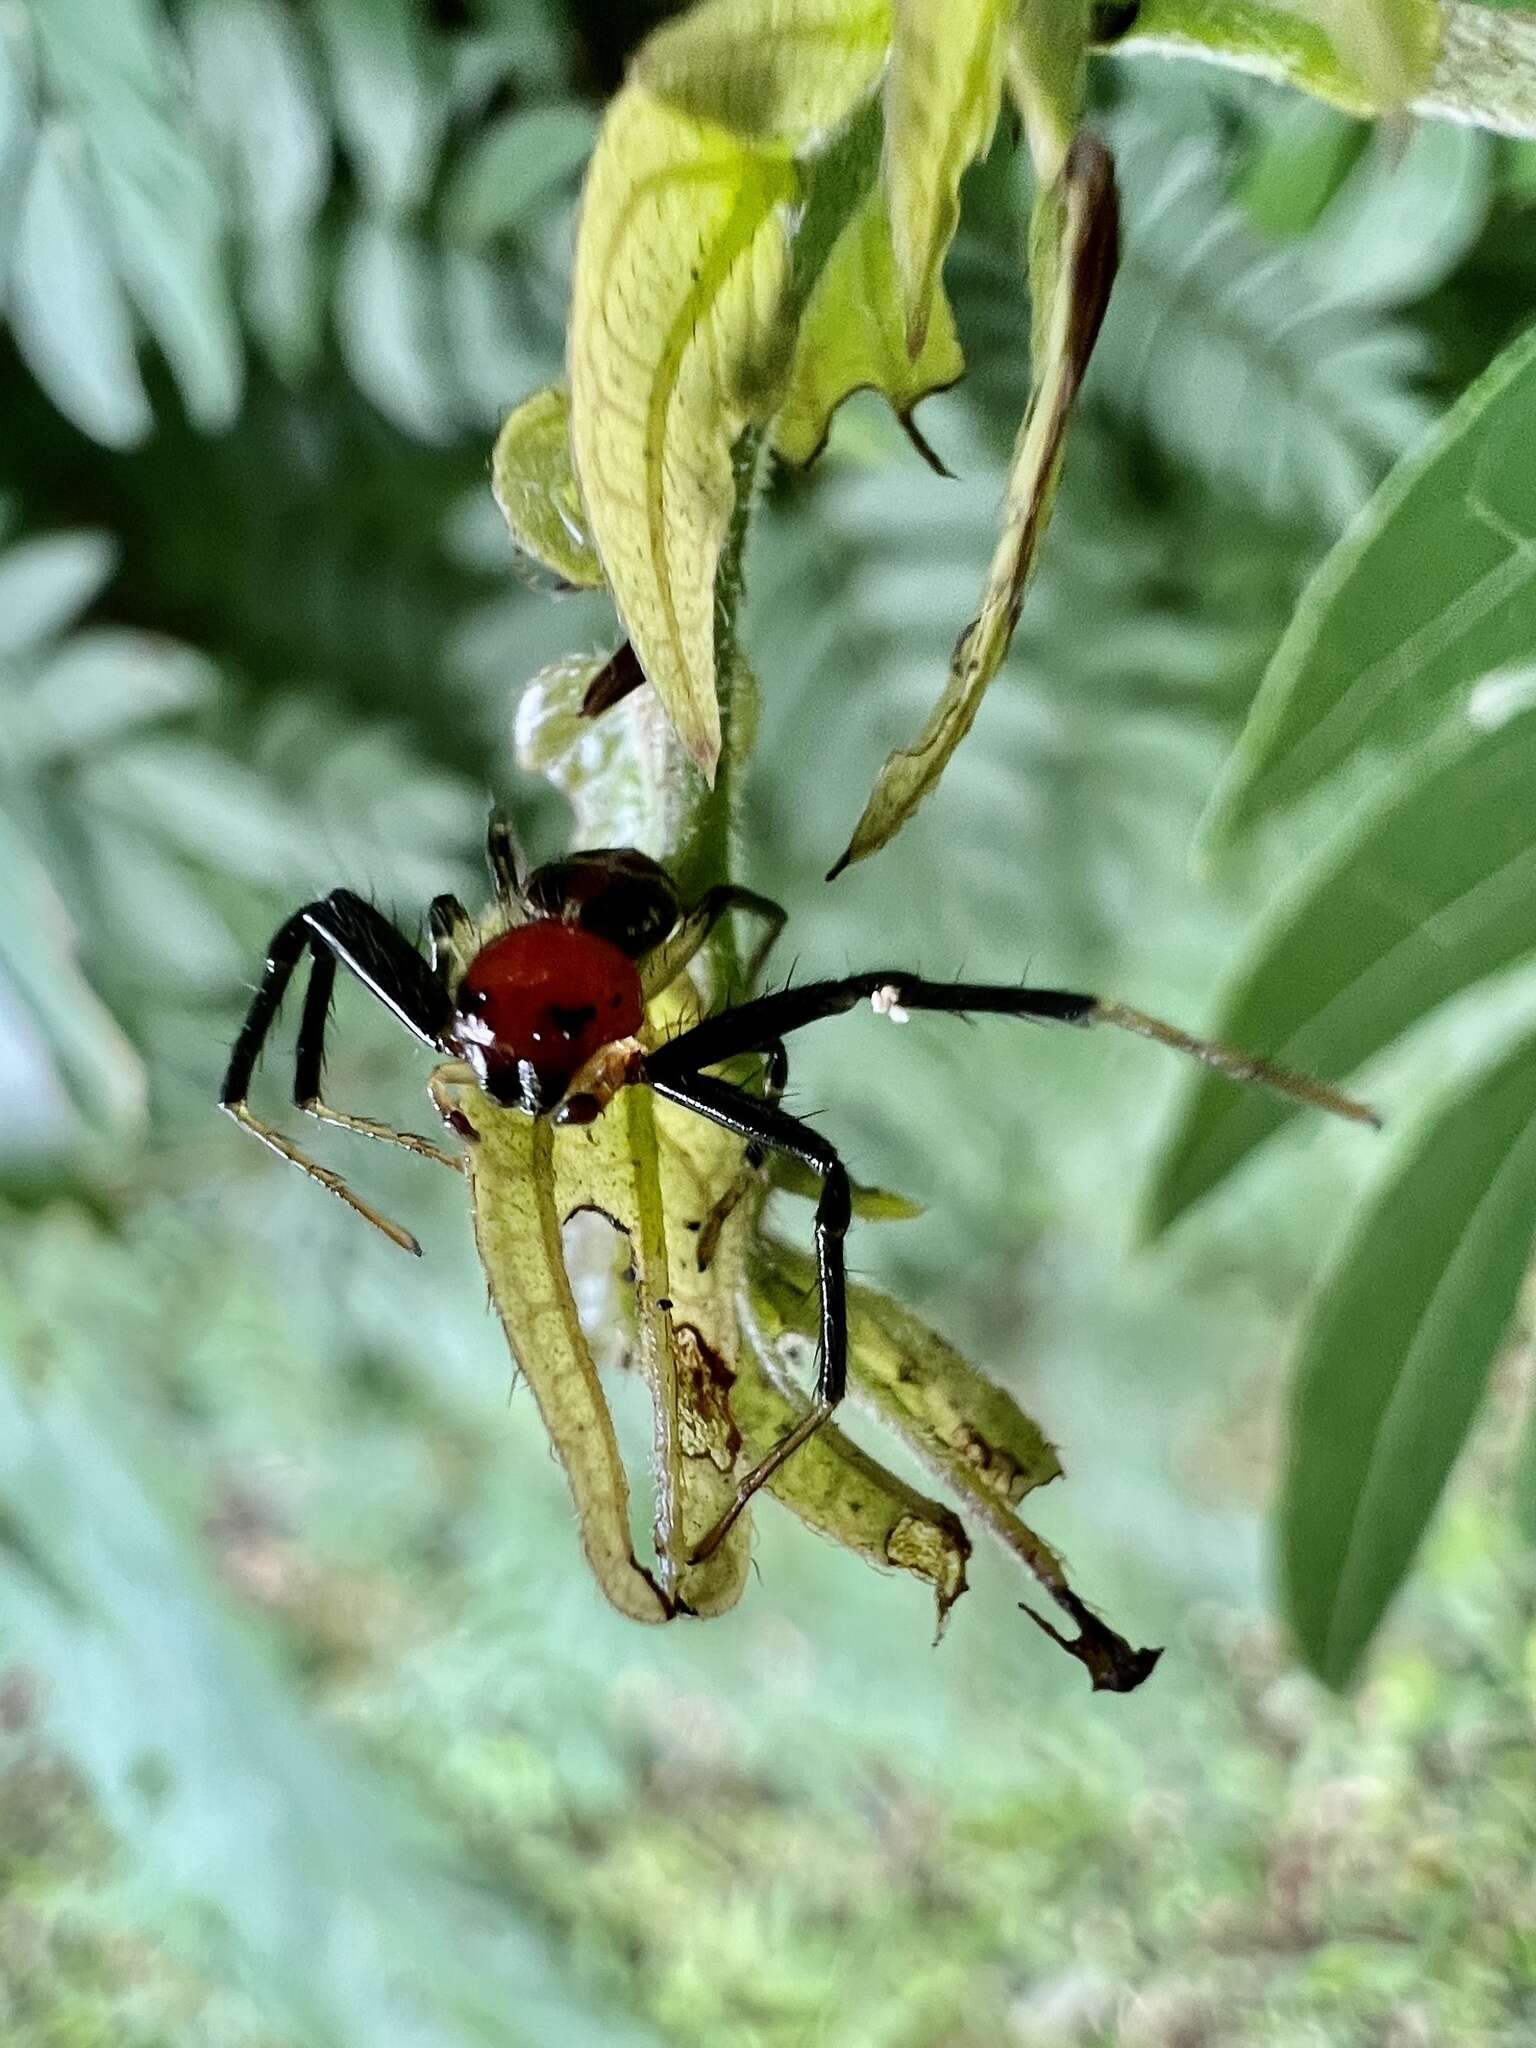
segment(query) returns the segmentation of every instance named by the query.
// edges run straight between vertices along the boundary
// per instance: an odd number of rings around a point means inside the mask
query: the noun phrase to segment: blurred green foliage
[[[1134,1700],[1086,1702],[987,1570],[936,1653],[924,1598],[764,1516],[758,1583],[722,1622],[645,1634],[605,1614],[580,1565],[564,1492],[486,1309],[459,1191],[387,1155],[357,1167],[428,1246],[416,1267],[235,1135],[209,1107],[261,945],[295,900],[343,881],[414,917],[436,889],[471,893],[486,797],[509,796],[541,853],[563,844],[558,805],[512,761],[517,692],[542,661],[609,632],[604,604],[519,583],[487,484],[492,436],[509,404],[558,373],[573,197],[602,93],[653,10],[276,0],[43,0],[0,16],[0,247],[5,260],[0,630],[0,2025],[20,2046],[677,2040],[902,2048],[979,2043],[1512,2044],[1536,2012],[1531,1564],[1506,1514],[1524,1389],[1519,1330],[1431,1548],[1352,1704],[1326,1701],[1274,1631],[1264,1517],[1279,1462],[1287,1328],[1364,1166],[1351,1132],[1287,1133],[1150,1254],[1131,1240],[1174,1082],[1144,1046],[852,1020],[805,1045],[793,1099],[828,1118],[860,1176],[921,1197],[922,1220],[858,1234],[852,1256],[965,1344],[1048,1425],[1074,1480],[1041,1514],[1085,1589],[1171,1651]],[[1399,142],[1225,73],[1142,61],[1104,69],[1099,117],[1122,155],[1128,256],[1015,652],[941,790],[901,841],[827,891],[819,882],[884,754],[918,725],[974,597],[1027,376],[1021,171],[1005,143],[972,173],[948,277],[973,376],[922,414],[958,484],[928,474],[882,414],[855,403],[810,480],[772,484],[753,543],[747,630],[765,690],[741,879],[785,896],[805,971],[881,957],[1104,988],[1196,1022],[1272,881],[1343,814],[1339,790],[1206,881],[1190,857],[1220,767],[1308,574],[1390,464],[1528,317],[1536,290],[1530,148],[1442,127]],[[1391,1102],[1468,1073],[1531,1014],[1526,969],[1438,1013],[1392,1055]],[[373,1005],[344,990],[332,1069],[337,1100],[413,1115],[423,1065]]]

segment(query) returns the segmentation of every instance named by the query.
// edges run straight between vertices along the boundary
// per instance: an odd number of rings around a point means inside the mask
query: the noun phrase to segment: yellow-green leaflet
[[[713,1298],[727,1273],[699,1275],[685,1230],[669,1245],[669,1221],[686,1219],[674,1168],[658,1143],[657,1106],[648,1089],[624,1089],[595,1123],[582,1130],[558,1132],[554,1154],[555,1199],[565,1213],[596,1207],[627,1235],[632,1254],[638,1363],[651,1391],[654,1425],[655,1542],[662,1584],[670,1597],[701,1617],[724,1612],[740,1598],[750,1566],[751,1514],[743,1514],[716,1551],[699,1566],[688,1564],[690,1554],[732,1503],[739,1441],[727,1402],[735,1344],[729,1297],[722,1309]],[[727,1184],[740,1169],[742,1146],[722,1131],[722,1144],[709,1146],[710,1187]]]
[[[1007,57],[1010,92],[1023,118],[1037,185],[1050,186],[1059,178],[1081,113],[1090,12],[1089,0],[1019,0]]]
[[[942,282],[935,276],[932,287],[933,307],[923,323],[925,339],[915,359],[908,352],[906,315],[896,271],[885,195],[877,188],[854,211],[839,235],[817,279],[802,317],[784,403],[772,430],[773,446],[784,459],[801,466],[812,461],[824,445],[834,411],[853,391],[869,387],[884,394],[926,457],[928,451],[910,424],[910,413],[923,397],[954,384],[964,372],[964,361]]]
[[[665,1622],[673,1609],[655,1580],[633,1555],[628,1520],[628,1483],[594,1362],[583,1334],[565,1265],[553,1169],[554,1127],[491,1104],[465,1070],[449,1066],[434,1074],[430,1088],[440,1111],[460,1117],[474,1134],[466,1145],[476,1241],[492,1297],[514,1355],[533,1392],[552,1444],[567,1475],[588,1560],[606,1598],[620,1611],[641,1622]]]
[[[685,113],[713,121],[748,139],[784,142],[798,150],[814,144],[845,121],[874,88],[884,68],[891,35],[891,0],[708,0],[651,34],[632,62],[630,80]]]
[[[1431,82],[1445,29],[1445,11],[1437,0],[1145,0],[1133,27],[1137,44],[1224,52],[1270,76],[1284,79],[1355,115],[1368,116],[1401,108]]]
[[[775,1497],[809,1527],[850,1549],[878,1569],[903,1571],[929,1585],[935,1600],[937,1630],[941,1633],[949,1612],[964,1591],[971,1544],[954,1511],[918,1492],[865,1453],[836,1426],[825,1425],[768,1483]],[[740,1366],[732,1403],[750,1457],[762,1456],[804,1413],[808,1403],[786,1368],[782,1341],[788,1333],[803,1334],[805,1321],[786,1322],[781,1298],[769,1287],[754,1283],[742,1300]]]
[[[569,403],[564,389],[554,385],[532,394],[509,413],[498,435],[492,455],[492,489],[517,549],[572,587],[600,589],[605,578],[589,533],[572,464],[569,437]]]
[[[684,746],[706,776],[712,778],[721,743],[716,681],[716,570],[737,494],[730,453],[747,426],[765,423],[777,408],[789,359],[787,210],[798,194],[798,175],[786,149],[749,147],[713,121],[696,119],[631,84],[611,103],[587,178],[577,242],[568,346],[572,451],[593,538],[630,639]]]
[[[476,1135],[466,1143],[477,1243],[492,1296],[518,1365],[529,1383],[570,1485],[586,1553],[606,1598],[633,1619],[662,1622],[680,1607],[701,1615],[720,1613],[740,1599],[748,1568],[752,1532],[745,1513],[707,1562],[691,1567],[688,1556],[731,1503],[738,1444],[728,1408],[694,1382],[692,1338],[677,1336],[678,1322],[732,1344],[728,1328],[699,1298],[715,1283],[683,1278],[693,1261],[685,1254],[672,1281],[652,1097],[644,1089],[624,1089],[592,1125],[565,1129],[492,1104],[459,1069],[449,1067],[433,1077],[434,1098],[465,1120]],[[637,1363],[647,1379],[653,1403],[656,1577],[638,1563],[629,1540],[627,1481],[594,1360],[580,1323],[565,1261],[561,1226],[583,1209],[603,1215],[628,1237],[632,1256]],[[726,1178],[740,1168],[738,1144]]]
[[[850,841],[831,874],[876,851],[891,839],[935,786],[951,756],[974,722],[984,693],[1006,656],[1054,499],[1067,426],[1107,302],[1117,257],[1118,221],[1112,162],[1105,146],[1082,130],[1070,150],[1060,183],[1038,197],[1031,274],[1037,292],[1046,287],[1030,404],[1014,449],[1001,532],[984,588],[979,614],[957,643],[945,688],[917,740],[888,756]]]
[[[904,296],[907,349],[914,358],[922,348],[942,264],[959,219],[959,180],[970,163],[987,146],[999,114],[1006,31],[1013,0],[896,0],[890,65],[885,87],[885,147],[883,175],[890,208],[896,263]]]

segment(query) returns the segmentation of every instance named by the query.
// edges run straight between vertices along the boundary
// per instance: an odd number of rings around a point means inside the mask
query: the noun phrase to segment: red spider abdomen
[[[608,941],[578,927],[549,918],[511,929],[481,950],[467,970],[457,994],[457,1036],[491,1077],[527,1064],[539,1078],[542,1103],[558,1101],[576,1072],[603,1046],[638,1032],[644,1017],[640,980],[634,961]]]

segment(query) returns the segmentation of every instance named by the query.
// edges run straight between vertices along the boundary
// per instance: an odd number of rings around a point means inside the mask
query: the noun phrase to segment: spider
[[[745,972],[750,986],[787,918],[779,904],[743,888],[721,884],[686,906],[662,866],[636,849],[585,850],[523,874],[510,822],[493,813],[486,848],[495,897],[477,920],[451,895],[434,898],[428,913],[429,953],[424,957],[377,908],[346,888],[307,904],[280,926],[223,1080],[219,1104],[239,1123],[409,1252],[420,1246],[248,1106],[253,1072],[293,974],[307,951],[312,963],[296,1043],[294,1098],[300,1109],[324,1122],[400,1145],[458,1170],[463,1164],[425,1139],[331,1108],[321,1096],[324,1038],[338,963],[359,979],[428,1048],[465,1064],[488,1099],[510,1115],[578,1125],[593,1122],[620,1088],[639,1085],[742,1138],[750,1170],[776,1152],[803,1163],[821,1183],[814,1222],[820,1336],[814,1400],[799,1420],[740,1481],[730,1506],[693,1553],[697,1563],[712,1554],[755,1493],[832,1416],[846,1390],[848,1341],[844,1240],[851,1218],[851,1183],[842,1159],[828,1139],[780,1106],[789,1071],[784,1041],[792,1032],[865,1003],[899,1023],[918,1010],[1127,1029],[1203,1061],[1237,1082],[1254,1082],[1355,1121],[1377,1124],[1374,1111],[1319,1082],[1189,1033],[1129,1006],[1082,993],[990,983],[930,981],[899,968],[880,968],[792,986],[729,1006],[662,1040],[646,1023],[647,1005],[680,977],[724,916],[753,914],[764,929]],[[760,1093],[713,1071],[747,1054],[763,1060]]]

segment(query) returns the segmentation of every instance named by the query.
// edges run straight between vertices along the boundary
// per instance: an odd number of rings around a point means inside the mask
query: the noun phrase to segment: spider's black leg
[[[955,1014],[990,1014],[1082,1026],[1109,1025],[1149,1038],[1207,1064],[1236,1082],[1255,1083],[1354,1121],[1379,1124],[1374,1110],[1324,1083],[1215,1041],[1201,1039],[1130,1006],[1085,994],[1001,984],[935,983],[897,969],[881,969],[793,988],[759,998],[706,1019],[653,1053],[648,1066],[661,1075],[693,1071],[768,1045],[791,1032],[828,1017],[847,1012],[866,999],[888,1014],[925,1010]]]
[[[420,1254],[416,1239],[358,1198],[338,1175],[314,1162],[277,1129],[251,1111],[247,1100],[255,1067],[294,971],[306,948],[333,968],[335,959],[348,967],[422,1041],[434,1047],[447,1015],[447,998],[435,982],[425,961],[378,911],[348,891],[337,891],[329,898],[307,905],[280,928],[270,943],[265,971],[232,1052],[220,1091],[220,1106],[278,1155],[294,1163],[403,1248]],[[320,1000],[312,994],[306,1005],[307,1031],[297,1083],[312,1075],[316,1089],[330,989],[322,969]]]
[[[848,1337],[844,1240],[851,1216],[851,1193],[848,1175],[836,1150],[816,1132],[771,1103],[750,1096],[732,1084],[705,1075],[683,1073],[658,1079],[648,1068],[644,1077],[659,1096],[720,1124],[764,1151],[780,1151],[800,1160],[822,1178],[822,1191],[815,1214],[814,1237],[820,1296],[820,1352],[814,1400],[806,1414],[740,1482],[730,1507],[697,1547],[691,1561],[700,1562],[714,1552],[754,1494],[831,1416],[846,1390]]]
[[[486,857],[497,895],[506,906],[517,906],[521,901],[522,878],[525,866],[521,844],[510,816],[499,807],[491,812],[487,828]]]
[[[765,1161],[764,1147],[754,1139],[747,1145],[740,1171],[720,1196],[702,1223],[695,1245],[696,1266],[702,1274],[713,1261],[723,1227],[751,1188]],[[767,1048],[761,1100],[778,1106],[788,1082],[788,1055],[783,1043],[777,1041]]]
[[[433,898],[428,911],[429,958],[433,974],[443,988],[451,993],[456,987],[468,965],[474,948],[475,926],[468,912],[458,898],[449,893]]]
[[[787,913],[775,900],[732,884],[713,887],[697,902],[682,914],[669,936],[647,954],[640,963],[643,993],[647,1002],[671,984],[702,948],[722,917],[736,910],[756,916],[763,924],[763,933],[742,967],[742,985],[750,988],[787,920]]]
[[[310,975],[296,1043],[294,1101],[302,1111],[324,1123],[396,1145],[458,1171],[465,1171],[464,1160],[447,1153],[427,1139],[360,1116],[335,1110],[322,1099],[322,1082],[325,1034],[336,973],[336,958],[328,949],[314,948]]]

